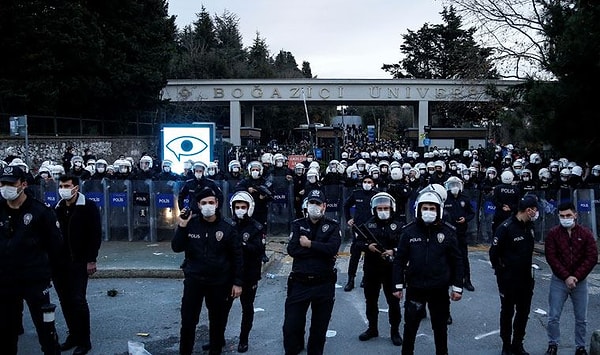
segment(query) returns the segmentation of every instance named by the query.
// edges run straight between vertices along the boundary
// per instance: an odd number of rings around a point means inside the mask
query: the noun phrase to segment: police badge
[[[23,217],[23,221],[24,225],[28,225],[32,221],[33,217],[31,213],[26,213]]]
[[[438,233],[437,236],[438,243],[442,243],[444,240],[445,239],[445,235],[442,233]]]
[[[250,236],[249,233],[245,232],[244,234],[243,232],[242,240],[243,238],[243,242],[247,242],[248,241]]]
[[[216,234],[216,239],[217,241],[221,241],[223,237],[223,232],[221,231],[217,231]]]
[[[390,224],[390,229],[393,231],[397,229],[397,225],[395,223],[391,223],[393,224]]]
[[[324,232],[324,233],[328,230],[330,226],[328,224],[324,224],[322,227],[322,232]]]

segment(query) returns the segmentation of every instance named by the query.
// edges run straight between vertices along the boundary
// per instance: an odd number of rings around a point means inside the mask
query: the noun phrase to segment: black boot
[[[403,340],[399,332],[398,328],[393,328],[395,329],[391,329],[390,334],[392,342],[395,346],[401,346],[403,342]]]
[[[362,341],[366,341],[372,339],[370,338],[378,337],[378,332],[376,329],[368,328],[368,329],[359,335],[359,340]]]
[[[509,345],[504,344],[502,348],[502,350],[501,355],[512,355],[511,348],[511,346]]]
[[[511,351],[513,355],[529,355],[529,354],[524,348],[522,343],[513,343],[511,347]]]
[[[344,288],[344,291],[347,292],[351,291],[354,287],[354,283],[355,277],[353,276],[349,276],[348,281]]]
[[[201,347],[203,351],[207,351],[210,350],[210,343],[206,343],[201,346]]]

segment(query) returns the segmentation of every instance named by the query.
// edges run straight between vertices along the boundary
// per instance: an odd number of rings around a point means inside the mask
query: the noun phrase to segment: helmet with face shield
[[[107,161],[104,159],[97,159],[95,163],[95,171],[101,174],[106,172],[108,165]]]
[[[592,167],[591,172],[593,176],[600,176],[600,165],[597,164]]]
[[[539,180],[543,182],[547,182],[551,180],[551,174],[548,168],[541,168],[538,172],[538,176]]]
[[[447,191],[455,195],[456,195],[463,190],[463,183],[461,179],[455,176],[452,176],[448,178],[444,184]]]
[[[153,161],[151,157],[146,155],[141,157],[139,162],[139,166],[142,171],[147,171],[151,169],[153,165]]]
[[[235,202],[245,202],[247,205],[247,214],[250,218],[252,216],[255,207],[255,203],[253,198],[248,192],[244,191],[238,191],[231,196],[230,203],[230,208],[232,216],[236,216],[235,207]]]
[[[383,192],[379,192],[372,196],[370,203],[371,211],[372,215],[377,216],[381,219],[387,219],[395,212],[396,208],[396,204],[395,200],[389,193]],[[377,207],[382,207],[387,206],[390,210],[390,214],[387,214],[386,218],[380,218],[385,216],[377,212]]]
[[[286,158],[283,154],[279,153],[276,153],[273,157],[274,164],[277,168],[281,168],[285,166]]]
[[[305,171],[305,167],[304,164],[300,163],[297,163],[294,168],[294,170],[295,174],[299,175],[303,175]]]
[[[10,166],[17,166],[26,173],[29,173],[29,166],[20,158],[15,158],[7,165]]]
[[[403,172],[401,168],[399,167],[395,167],[391,169],[390,176],[392,180],[397,181],[401,180],[403,176]]]
[[[251,177],[256,179],[261,176],[262,176],[263,172],[263,164],[260,163],[262,162],[256,161],[251,161],[248,165],[247,167],[248,173]]]
[[[310,183],[317,183],[319,180],[319,173],[318,169],[310,168],[309,168],[306,174],[307,180]]]
[[[231,173],[240,173],[242,168],[240,163],[239,160],[231,160],[228,164],[228,171]]]
[[[65,170],[63,166],[59,164],[55,164],[57,165],[51,165],[49,168],[53,179],[57,180],[57,182],[61,175],[65,174]]]
[[[560,174],[560,180],[563,181],[567,181],[569,178],[571,174],[571,172],[568,168],[564,167],[566,168],[561,169]]]
[[[213,177],[218,174],[219,170],[218,165],[216,162],[209,162],[207,168],[207,172],[208,176],[212,178]]]
[[[527,168],[523,169],[522,169],[520,177],[521,180],[527,182],[527,181],[531,181],[533,177],[533,174],[531,170]]]
[[[71,158],[71,168],[78,170],[82,169],[84,165],[84,161],[82,157],[78,155],[76,155]]]
[[[500,178],[501,178],[501,182],[505,184],[512,184],[512,183],[514,179],[514,175],[511,171],[507,170],[506,170],[502,172]]]
[[[355,164],[357,168],[358,171],[362,173],[362,172],[366,172],[366,162],[365,160],[361,158],[362,159],[358,159]]]

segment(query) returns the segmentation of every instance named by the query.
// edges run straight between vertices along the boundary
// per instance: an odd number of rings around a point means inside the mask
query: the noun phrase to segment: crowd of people
[[[539,153],[515,149],[511,144],[466,150],[432,148],[423,153],[384,140],[372,143],[363,140],[346,143],[337,159],[319,161],[312,150],[306,152],[304,161],[290,164],[284,150],[276,146],[258,150],[233,149],[224,172],[218,162],[186,161],[182,175],[171,171],[172,161],[159,162],[145,154],[136,162],[130,157],[121,157],[111,164],[87,151],[81,157],[68,148],[60,165],[45,161],[35,175],[18,156],[3,163],[1,217],[9,220],[23,204],[14,205],[28,185],[59,180],[61,201],[42,227],[49,229],[58,215],[61,227],[47,250],[34,250],[57,261],[68,257],[57,252],[63,239],[76,244],[81,221],[73,219],[73,211],[84,211],[93,220],[99,219],[78,189],[79,183],[91,179],[171,180],[182,182],[178,197],[179,217],[172,243],[174,252],[185,252],[184,273],[185,277],[181,311],[180,354],[193,353],[195,332],[204,300],[209,314],[209,343],[202,346],[212,354],[220,354],[225,343],[224,334],[232,302],[240,297],[243,315],[237,352],[247,352],[261,263],[265,261],[267,217],[273,196],[271,179],[276,176],[293,184],[293,196],[288,197],[295,213],[287,250],[294,260],[289,278],[283,326],[284,353],[297,354],[306,348],[309,354],[323,354],[325,335],[334,305],[337,276],[335,262],[341,243],[341,228],[349,228],[352,239],[345,292],[353,291],[360,258],[364,257],[362,283],[368,327],[358,338],[362,342],[379,336],[377,303],[382,289],[389,307],[390,340],[404,355],[413,354],[419,325],[429,309],[437,354],[447,354],[447,328],[452,322],[449,302],[461,300],[463,289],[473,292],[468,255],[466,225],[477,216],[464,190],[476,190],[489,196],[494,203],[493,239],[489,254],[497,278],[501,302],[500,333],[503,343],[502,354],[527,355],[523,345],[533,286],[530,269],[534,239],[533,224],[539,215],[539,200],[531,192],[542,190],[554,193],[596,186],[600,181],[600,165],[580,164],[563,158],[544,160]],[[547,354],[555,354],[559,340],[558,323],[565,297],[572,296],[575,305],[577,355],[585,355],[586,279],[598,256],[594,238],[588,229],[575,223],[577,212],[571,202],[557,206],[560,225],[552,229],[548,257],[554,273],[550,294],[552,326],[548,328],[549,346]],[[34,291],[46,291],[51,279],[56,287],[69,329],[69,336],[59,349],[75,348],[78,355],[90,350],[89,313],[85,299],[87,277],[95,272],[99,234],[94,241],[79,257],[71,255],[60,276],[46,275]],[[343,186],[351,191],[342,206],[347,227],[326,216],[326,185]],[[31,308],[50,301],[44,296],[13,292],[2,307],[4,313],[25,300]],[[11,310],[0,324],[16,354],[16,332],[11,327],[18,325],[20,311]],[[32,312],[43,350],[48,354],[54,343],[41,332],[40,311]],[[304,330],[308,308],[312,308],[310,334],[305,345]],[[578,248],[559,248],[574,234],[578,236]],[[229,199],[220,188],[227,182],[233,195]],[[401,336],[401,300],[404,299],[404,330]],[[223,218],[223,209],[229,209],[233,218]],[[4,229],[3,238],[10,238],[12,232]],[[407,218],[407,213],[414,213],[414,222]],[[429,243],[430,236],[435,236],[437,243]],[[414,206],[408,207],[408,200],[415,200]],[[63,225],[76,226],[65,230]]]

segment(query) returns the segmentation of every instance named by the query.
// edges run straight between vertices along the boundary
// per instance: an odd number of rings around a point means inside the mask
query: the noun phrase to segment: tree
[[[258,31],[253,44],[248,51],[248,64],[250,73],[249,74],[249,78],[272,78],[274,75],[273,59],[272,61],[268,47],[264,39],[260,37]]]

